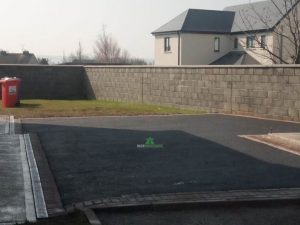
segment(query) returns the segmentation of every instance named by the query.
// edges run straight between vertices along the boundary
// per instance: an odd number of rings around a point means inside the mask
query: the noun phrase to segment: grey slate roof
[[[260,63],[244,51],[232,51],[226,54],[222,57],[211,63],[210,65],[255,65],[260,64]]]
[[[264,1],[228,7],[223,10],[227,11],[231,11],[235,12],[235,16],[231,32],[240,32],[252,30],[266,30],[274,28],[277,24],[283,18],[283,14],[285,14],[288,10],[292,8],[291,1],[287,1],[288,5],[286,7],[284,4],[285,1],[281,0],[274,0],[274,4],[269,0],[268,1]]]
[[[156,34],[170,32],[178,32],[211,33],[230,33],[232,27],[234,16],[234,12],[219,11],[211,10],[189,9],[158,29],[151,34]]]
[[[153,32],[154,35],[164,33],[176,32],[199,33],[235,33],[247,31],[265,30],[272,29],[283,18],[283,14],[287,11],[283,0],[274,0],[276,6],[269,0],[268,1],[264,1],[232,6],[225,8],[224,11],[208,10],[194,9],[190,9],[184,12],[169,22]],[[291,4],[287,6],[288,10],[293,7]],[[299,0],[296,1],[299,3]]]
[[[0,64],[39,64],[37,59],[36,58],[34,54],[28,52],[20,53],[7,53],[3,51],[1,51],[0,54]]]

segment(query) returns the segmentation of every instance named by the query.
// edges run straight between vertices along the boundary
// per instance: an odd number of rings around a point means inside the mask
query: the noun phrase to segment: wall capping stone
[[[85,66],[81,65],[44,65],[40,64],[42,65],[38,64],[0,64],[0,67],[4,66],[7,67],[55,67],[53,68],[58,67],[81,67],[81,68]]]
[[[131,65],[125,66],[127,65],[113,66],[100,66],[96,65],[96,66],[91,65],[87,66],[82,66],[85,68],[144,68],[155,69],[159,68],[164,69],[173,69],[184,68],[182,69],[189,68],[193,68],[197,69],[198,68],[300,68],[300,64],[289,64],[283,65],[279,64],[275,64],[273,65],[195,65],[175,66],[157,66],[141,65],[135,66]]]

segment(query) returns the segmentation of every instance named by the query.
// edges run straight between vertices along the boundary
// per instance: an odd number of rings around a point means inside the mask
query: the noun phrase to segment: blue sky
[[[107,26],[107,31],[112,34],[118,41],[120,46],[128,50],[131,55],[148,59],[153,58],[154,52],[154,39],[151,32],[188,8],[215,9],[220,10],[227,6],[249,2],[249,0],[212,0],[208,1],[198,0],[50,0],[1,0],[0,26],[1,34],[0,48],[12,52],[20,52],[23,48],[39,55],[45,55],[62,56],[63,52],[67,55],[75,51],[80,40],[86,54],[93,55],[93,45],[103,25]]]

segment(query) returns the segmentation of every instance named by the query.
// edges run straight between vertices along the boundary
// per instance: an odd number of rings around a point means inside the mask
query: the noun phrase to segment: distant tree
[[[122,49],[119,45],[117,41],[112,35],[107,33],[106,29],[103,25],[102,30],[97,39],[95,42],[94,51],[95,56],[95,60],[99,63],[104,64],[116,64],[137,65],[146,65],[147,63],[145,60],[137,58],[131,57],[129,53],[126,49]]]
[[[39,58],[37,59],[39,63],[39,64],[44,65],[49,65],[49,60],[46,58]]]
[[[65,54],[65,51],[63,51],[62,63],[65,64],[63,63],[67,63],[68,59],[67,61],[67,58]]]
[[[148,63],[147,64],[146,60],[139,58],[131,58],[130,60],[130,64],[133,65],[147,65]]]
[[[119,61],[121,64],[129,64],[131,59],[131,57],[128,51],[126,50],[122,50],[121,53]]]
[[[99,35],[97,40],[95,42],[94,52],[95,54],[95,58],[98,62],[103,63],[120,63],[121,55],[121,49],[117,41],[112,35],[107,33],[105,28],[103,25],[102,31]]]
[[[75,53],[71,53],[68,58],[68,60],[67,59],[63,59],[64,63],[68,62],[67,61],[71,62],[72,63],[80,64],[84,62],[85,60],[89,59],[89,56],[84,54],[84,51],[81,43],[79,40],[77,51],[76,49]]]
[[[79,63],[81,63],[83,58],[83,51],[81,42],[79,40],[78,48],[76,52],[77,60],[78,58]]]

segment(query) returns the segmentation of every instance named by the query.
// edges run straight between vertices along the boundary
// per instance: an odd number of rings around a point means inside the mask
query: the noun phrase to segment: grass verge
[[[142,115],[166,115],[179,114],[198,115],[203,112],[196,110],[181,109],[170,107],[161,106],[144,104],[138,104],[122,102],[117,102],[101,100],[43,100],[33,99],[31,100],[22,100],[20,107],[14,108],[6,108],[0,107],[0,114],[8,114],[13,115],[17,118],[27,118],[50,117],[63,117],[86,116],[120,116],[125,115],[129,116]]]

